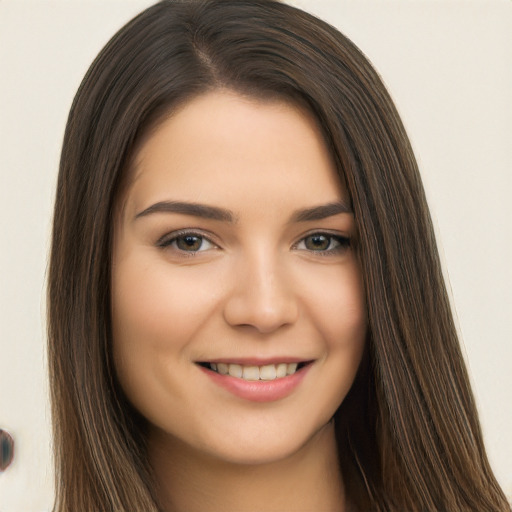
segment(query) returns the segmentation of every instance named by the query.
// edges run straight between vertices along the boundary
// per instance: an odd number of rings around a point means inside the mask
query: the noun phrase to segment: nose
[[[243,259],[239,264],[237,270],[232,277],[233,285],[224,306],[224,317],[227,323],[234,327],[250,327],[262,334],[267,334],[275,331],[282,327],[295,323],[298,317],[299,311],[298,302],[291,279],[287,278],[285,265],[276,258],[260,250],[258,254]]]

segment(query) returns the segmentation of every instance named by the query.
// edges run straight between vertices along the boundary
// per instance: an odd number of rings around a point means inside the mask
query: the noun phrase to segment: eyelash
[[[298,250],[304,250],[312,254],[316,254],[323,256],[337,255],[347,250],[351,246],[350,238],[344,236],[331,234],[332,233],[318,231],[308,234],[300,239],[292,248]],[[198,253],[207,250],[202,248],[204,241],[218,249],[218,245],[211,241],[209,237],[200,232],[191,230],[183,230],[167,234],[158,240],[156,245],[160,248],[165,249],[170,247],[185,256],[190,257],[194,256]],[[318,250],[303,248],[298,249],[301,244],[306,244],[306,240],[315,237],[324,237],[329,240],[328,248],[334,243],[338,243],[337,247]],[[199,249],[190,251],[180,248],[176,245],[180,239],[183,239],[187,237],[201,239],[201,245]]]
[[[308,248],[300,249],[301,250],[305,250],[313,254],[318,254],[319,256],[323,256],[338,255],[346,251],[350,247],[351,243],[350,238],[345,236],[339,235],[335,235],[331,233],[325,232],[313,232],[300,239],[299,242],[294,245],[293,248],[296,249],[303,243],[305,244],[307,239],[310,239],[316,237],[323,237],[329,241],[328,248],[334,243],[338,243],[337,247],[320,250],[306,249]]]
[[[191,230],[182,230],[180,231],[174,232],[165,235],[157,241],[157,246],[163,249],[169,248],[170,247],[185,256],[194,256],[197,252],[202,252],[206,249],[201,250],[189,251],[181,249],[176,245],[179,239],[183,239],[187,237],[193,238],[197,238],[202,240],[201,247],[205,241],[217,248],[219,247],[215,243],[211,241],[209,237],[204,235],[204,233],[199,232]]]

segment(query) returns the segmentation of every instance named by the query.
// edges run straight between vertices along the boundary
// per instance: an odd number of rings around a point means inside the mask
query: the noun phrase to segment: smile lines
[[[288,376],[293,374],[299,369],[303,367],[306,363],[289,363],[269,364],[261,366],[220,363],[201,363],[202,366],[223,375],[227,375],[251,381],[259,381],[257,380],[269,381]]]

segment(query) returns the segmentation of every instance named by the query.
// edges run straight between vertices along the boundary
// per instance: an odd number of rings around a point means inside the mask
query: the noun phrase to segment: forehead
[[[321,201],[336,201],[347,197],[316,119],[304,108],[280,99],[254,99],[228,91],[214,91],[199,96],[186,103],[157,126],[142,144],[135,158],[132,172],[134,177],[128,189],[128,199],[135,208],[142,208],[150,201],[167,200],[169,195],[192,201],[211,202],[231,202],[235,208],[238,199],[241,205],[248,201],[258,201],[262,204],[277,200],[283,202],[288,198],[311,202],[315,196],[322,196]]]

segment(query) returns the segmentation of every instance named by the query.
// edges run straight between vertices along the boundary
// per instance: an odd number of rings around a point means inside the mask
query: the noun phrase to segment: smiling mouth
[[[261,366],[251,365],[244,365],[232,363],[214,362],[203,362],[197,363],[202,367],[222,375],[234,377],[249,381],[270,381],[286,377],[294,374],[314,361],[305,361],[297,363],[285,363],[269,364]]]

